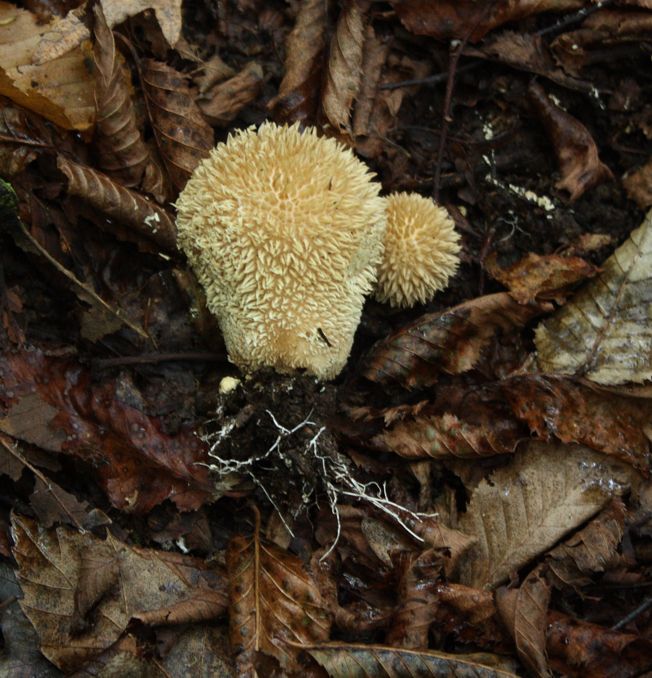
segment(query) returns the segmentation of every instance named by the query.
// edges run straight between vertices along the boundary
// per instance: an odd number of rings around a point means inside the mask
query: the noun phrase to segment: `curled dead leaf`
[[[542,86],[534,81],[529,88],[529,97],[548,132],[558,160],[562,177],[556,184],[557,188],[567,190],[570,194],[570,201],[576,200],[589,189],[604,181],[614,179],[610,169],[600,161],[596,144],[588,129],[575,118],[557,106],[549,99]]]
[[[427,314],[374,346],[364,365],[363,374],[369,380],[379,383],[397,383],[409,388],[422,388],[436,383],[441,373],[460,374],[476,367],[492,343],[504,341],[504,337],[526,323],[547,308],[542,304],[520,305],[506,292],[474,299],[442,312]]]

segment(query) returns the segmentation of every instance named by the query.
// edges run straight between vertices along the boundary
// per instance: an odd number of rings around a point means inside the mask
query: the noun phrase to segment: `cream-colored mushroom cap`
[[[209,310],[217,316],[231,361],[247,371],[269,365],[284,373],[300,367],[321,378],[334,378],[345,365],[360,318],[364,297],[374,288],[385,228],[384,202],[368,168],[347,149],[332,139],[319,137],[313,128],[302,132],[297,125],[290,127],[268,123],[233,134],[197,167],[177,201],[178,242],[205,289]]]
[[[446,209],[417,194],[409,193],[395,193],[385,197],[387,220],[383,259],[379,268],[376,297],[380,302],[388,302],[391,306],[405,308],[431,300],[436,292],[446,287],[449,279],[457,271],[460,250],[459,235],[455,230],[453,221]]]

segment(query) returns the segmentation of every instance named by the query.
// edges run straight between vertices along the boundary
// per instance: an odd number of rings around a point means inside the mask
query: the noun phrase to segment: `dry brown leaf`
[[[307,123],[313,120],[318,103],[323,57],[326,46],[327,13],[328,5],[322,0],[305,0],[300,6],[293,29],[287,39],[283,78],[279,87],[278,95],[268,103],[277,121],[290,123],[298,121]]]
[[[518,589],[499,588],[496,592],[496,605],[504,624],[509,630],[514,640],[519,657],[526,667],[534,674],[540,677],[551,676],[546,655],[546,635],[548,608],[551,594],[550,586],[542,576],[541,566],[529,574]]]
[[[256,511],[256,526],[251,538],[239,536],[232,539],[227,550],[226,561],[229,578],[229,620],[231,645],[236,654],[239,676],[255,676],[256,653],[264,653],[275,658],[286,671],[300,671],[296,648],[291,643],[303,645],[328,640],[331,621],[324,607],[319,590],[299,559],[286,551],[262,540],[260,534],[260,518]]]
[[[65,176],[68,181],[67,190],[69,195],[78,196],[95,208],[116,220],[118,225],[132,230],[136,239],[142,237],[154,242],[165,251],[176,252],[176,228],[173,220],[166,210],[149,201],[142,195],[115,182],[105,175],[89,167],[83,166],[62,156],[57,157],[57,167]]]
[[[630,199],[634,200],[641,209],[646,209],[652,206],[652,159],[649,159],[646,163],[637,168],[625,176],[622,181],[624,187]]]
[[[556,255],[538,255],[534,253],[529,253],[525,257],[507,268],[503,268],[498,265],[495,256],[486,257],[485,266],[489,274],[508,288],[511,295],[517,302],[524,304],[543,299],[548,300],[553,299],[561,304],[567,295],[568,288],[577,283],[587,278],[594,277],[599,269],[580,257],[568,257]]]
[[[98,154],[99,168],[112,178],[129,187],[138,187],[149,160],[149,151],[143,140],[136,122],[136,116],[130,93],[131,79],[121,54],[116,50],[113,34],[107,24],[99,4],[94,7],[95,20],[94,31],[94,55],[96,68],[95,89],[95,100],[97,109],[94,142]]]
[[[582,8],[585,4],[584,0],[496,0],[492,2],[478,2],[472,0],[405,0],[390,0],[406,29],[418,35],[428,35],[441,40],[460,39],[469,39],[473,42],[478,41],[491,30],[507,22],[518,20],[534,14],[550,11],[559,12]]]
[[[165,658],[162,664],[168,676],[175,678],[237,678],[228,646],[227,634],[220,628],[195,624],[183,632]]]
[[[596,144],[588,129],[575,118],[552,102],[539,84],[533,81],[528,88],[529,96],[549,135],[559,162],[562,179],[555,184],[557,188],[567,190],[570,194],[570,201],[576,200],[589,189],[604,181],[613,179],[613,175],[607,166],[600,161]]]
[[[335,642],[326,644],[309,646],[304,648],[328,673],[331,678],[398,678],[402,676],[419,676],[437,678],[452,676],[464,676],[464,678],[516,678],[516,674],[479,663],[474,655],[449,654],[428,650],[416,651],[377,645],[349,644]],[[478,655],[479,660],[485,659],[487,655]]]
[[[626,509],[621,499],[613,499],[611,503],[584,528],[550,551],[546,558],[546,563],[549,569],[548,576],[558,588],[570,586],[575,588],[590,583],[592,575],[597,572],[603,572],[619,560],[618,547],[623,537]]]
[[[0,92],[18,104],[41,115],[66,129],[87,130],[94,124],[95,110],[93,95],[93,77],[86,60],[90,53],[90,44],[86,41],[63,54],[36,64],[36,51],[43,39],[51,44],[50,25],[39,25],[36,15],[5,2],[0,2]]]
[[[142,61],[141,80],[159,151],[172,183],[178,191],[182,189],[198,163],[208,155],[214,144],[213,131],[203,117],[189,88],[186,76],[163,63],[150,59]]]
[[[182,0],[100,0],[108,25],[112,27],[146,10],[153,10],[162,33],[170,47],[174,48],[181,34],[182,22]]]
[[[370,136],[372,132],[370,128],[372,114],[378,91],[378,87],[383,69],[389,52],[389,46],[387,42],[377,37],[372,25],[368,25],[366,29],[363,50],[363,58],[361,68],[361,81],[360,90],[356,99],[352,130],[355,137]]]
[[[368,8],[368,0],[348,0],[339,16],[335,32],[331,40],[329,60],[326,72],[324,89],[322,95],[322,109],[328,121],[343,140],[352,141],[352,132],[350,124],[353,101],[358,93],[362,71],[365,15]]]
[[[541,304],[519,305],[506,292],[477,298],[442,312],[427,314],[376,345],[365,363],[363,374],[369,380],[380,383],[397,383],[409,388],[426,387],[436,383],[441,373],[459,374],[476,367],[493,342],[505,342],[505,336],[519,328],[547,308]]]
[[[418,61],[400,53],[390,52],[386,56],[386,61],[379,81],[375,83],[384,47],[379,40],[370,41],[366,40],[363,67],[363,79],[354,114],[354,132],[357,136],[355,142],[356,151],[365,157],[373,158],[387,152],[387,136],[397,123],[397,117],[405,97],[416,94],[418,86],[384,89],[380,87],[409,80],[419,80],[430,74],[430,65],[424,61]],[[373,97],[373,107],[367,118],[368,97]]]
[[[65,527],[45,530],[27,518],[15,516],[13,520],[14,556],[18,564],[18,577],[24,595],[21,607],[38,632],[43,654],[65,672],[74,671],[109,647],[121,636],[130,620],[160,610],[159,617],[173,623],[207,620],[223,614],[227,605],[223,574],[216,568],[208,568],[202,560],[178,554],[130,547],[109,535],[104,542],[87,532],[83,534]]]
[[[526,449],[518,454],[511,465],[493,473],[489,481],[485,480],[474,490],[466,513],[462,516],[459,526],[465,533],[478,537],[478,542],[460,564],[460,582],[477,587],[493,587],[501,583],[520,568],[547,550],[567,534],[578,527],[604,507],[614,495],[621,494],[626,490],[628,478],[625,472],[606,458],[585,447],[530,443]]]
[[[587,284],[564,306],[538,326],[536,332],[537,361],[541,371],[584,376],[598,383],[611,385],[629,382],[641,383],[652,378],[652,331],[649,320],[652,315],[652,225],[652,210],[644,221],[602,266],[602,270],[594,280]]]
[[[241,110],[257,98],[263,85],[263,68],[256,62],[250,62],[238,73],[224,82],[217,84],[198,100],[198,105],[201,111],[212,124],[219,126],[225,126],[238,116]]]

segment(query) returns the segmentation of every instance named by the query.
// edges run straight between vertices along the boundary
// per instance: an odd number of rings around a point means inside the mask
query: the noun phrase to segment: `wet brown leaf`
[[[508,64],[514,68],[543,76],[552,81],[568,88],[584,91],[590,88],[590,84],[566,74],[563,69],[557,66],[543,37],[539,35],[506,30],[485,42],[480,48],[465,48],[465,55],[472,56],[480,56]]]
[[[495,256],[488,257],[485,261],[485,266],[489,274],[510,290],[511,295],[518,303],[525,304],[538,300],[554,300],[558,303],[563,303],[571,287],[581,281],[595,276],[599,269],[580,257],[570,257],[555,255],[540,255],[530,252],[522,259],[505,269],[498,265]]]
[[[506,292],[477,298],[445,311],[425,315],[375,346],[364,364],[363,375],[369,380],[380,383],[397,383],[408,388],[422,388],[436,383],[441,373],[458,374],[471,370],[478,364],[493,342],[504,342],[504,336],[519,328],[544,310],[545,306],[532,304],[526,306],[518,304]]]
[[[419,554],[410,554],[406,556],[399,570],[398,603],[397,608],[392,617],[386,640],[388,645],[399,648],[428,649],[429,629],[437,614],[436,597],[443,569],[441,552],[430,549]]]
[[[235,652],[239,676],[255,676],[256,653],[261,652],[275,658],[286,671],[300,671],[295,643],[302,645],[327,640],[330,632],[331,621],[323,606],[319,590],[299,559],[291,554],[261,539],[259,517],[256,512],[256,527],[251,538],[237,536],[232,539],[227,550],[226,561],[229,578],[229,617],[231,646]]]
[[[476,42],[493,29],[507,22],[516,21],[531,15],[548,11],[561,12],[584,7],[584,0],[497,0],[493,2],[476,2],[472,0],[439,0],[435,2],[428,0],[390,0],[406,29],[418,35],[428,35],[440,40],[461,39],[469,38],[472,42]]]
[[[136,122],[136,116],[131,96],[131,78],[121,55],[116,49],[113,33],[107,24],[99,4],[94,7],[95,22],[94,29],[94,46],[93,50],[96,68],[95,79],[96,126],[94,141],[97,151],[99,168],[112,178],[128,187],[138,187],[149,160],[149,151],[143,140]]]
[[[475,661],[474,655],[461,655],[449,654],[432,651],[415,651],[378,645],[371,645],[336,643],[310,646],[304,648],[328,673],[331,678],[379,678],[387,676],[394,678],[407,675],[423,677],[442,678],[458,675],[468,678],[516,678],[516,674],[487,666]]]
[[[90,205],[117,221],[118,225],[133,229],[136,238],[144,238],[154,242],[165,251],[176,252],[176,229],[173,220],[167,211],[147,199],[142,195],[117,183],[107,176],[91,168],[79,164],[60,155],[57,159],[57,167],[64,175],[68,182],[67,189],[69,195],[78,196]]]
[[[591,64],[593,52],[604,53],[609,56],[609,47],[628,42],[637,43],[646,39],[652,29],[652,15],[648,12],[613,9],[602,9],[586,18],[579,29],[562,33],[551,44],[551,49],[557,62],[571,75],[578,75],[586,65]]]
[[[630,199],[634,200],[641,209],[646,209],[652,206],[652,159],[649,159],[646,163],[637,168],[625,176],[622,183]]]
[[[174,623],[207,620],[223,614],[227,605],[223,574],[217,568],[209,569],[201,560],[178,554],[129,547],[109,534],[104,542],[87,532],[83,534],[65,527],[45,530],[27,518],[15,516],[13,520],[14,556],[18,564],[18,579],[24,595],[21,601],[21,607],[38,632],[43,654],[62,670],[69,672],[79,668],[113,644],[122,634],[132,617],[142,619],[158,611],[159,623]]]
[[[519,657],[526,667],[534,674],[541,677],[551,676],[546,655],[546,635],[548,608],[551,594],[550,586],[542,576],[540,567],[529,574],[518,589],[499,588],[496,592],[496,606],[505,625],[509,630],[514,640]]]
[[[631,233],[629,239],[602,265],[602,270],[594,280],[587,284],[563,307],[537,327],[535,340],[538,353],[537,360],[542,371],[584,376],[600,384],[622,384],[626,382],[641,383],[652,378],[652,335],[649,322],[652,312],[652,210],[647,215],[642,225]]]
[[[562,175],[562,179],[556,183],[556,187],[570,192],[570,201],[575,201],[589,189],[604,181],[613,179],[613,175],[607,166],[600,161],[596,144],[588,129],[575,118],[554,104],[548,97],[542,86],[534,82],[529,85],[529,96],[547,131],[556,153]]]
[[[511,465],[493,473],[489,481],[485,480],[474,490],[466,513],[462,516],[459,526],[463,532],[478,537],[478,542],[460,565],[460,582],[474,587],[495,586],[506,580],[510,575],[545,551],[604,507],[614,495],[624,492],[627,487],[628,477],[621,469],[609,464],[607,459],[584,447],[554,446],[531,442],[526,450],[518,454]]]
[[[650,468],[650,442],[645,432],[652,415],[652,402],[635,398],[630,398],[599,390],[559,377],[539,375],[514,376],[501,384],[501,392],[517,417],[524,421],[536,435],[545,440],[550,440],[553,436],[565,443],[580,443],[621,460],[647,475]]]
[[[314,119],[318,103],[321,77],[326,46],[327,12],[327,4],[321,0],[305,0],[299,8],[294,27],[287,39],[283,78],[279,87],[278,95],[268,103],[277,121],[291,123],[298,121],[308,123]]]
[[[334,129],[336,134],[349,141],[353,138],[350,124],[353,102],[359,91],[363,59],[364,31],[365,14],[368,8],[368,0],[348,0],[338,18],[336,29],[330,44],[330,52],[322,98],[322,109],[328,121]]]
[[[160,421],[146,415],[130,403],[137,402],[137,392],[126,398],[124,394],[129,393],[129,384],[122,381],[92,382],[91,374],[74,361],[64,358],[49,358],[38,350],[12,354],[0,359],[0,420],[2,429],[14,437],[52,451],[75,455],[96,465],[98,481],[102,483],[112,503],[124,511],[146,511],[168,498],[183,510],[195,510],[210,498],[213,487],[201,462],[207,462],[205,446],[187,429],[174,436],[162,434]]]
[[[250,62],[238,73],[231,78],[216,85],[198,100],[198,105],[201,111],[213,125],[222,126],[227,126],[229,122],[236,118],[242,109],[257,98],[263,85],[263,68],[256,62]]]
[[[623,537],[626,509],[621,499],[613,499],[609,505],[584,528],[550,551],[546,558],[546,563],[549,569],[548,576],[557,587],[570,586],[574,588],[590,583],[592,575],[597,572],[603,572],[619,561],[618,547]]]
[[[0,43],[3,55],[0,70],[0,93],[20,105],[41,115],[66,129],[86,130],[93,126],[95,114],[93,99],[93,78],[85,61],[91,46],[86,42],[55,58],[36,60],[36,51],[42,39],[50,40],[51,25],[39,25],[36,15],[2,1],[0,5]]]
[[[213,131],[203,117],[189,88],[186,76],[163,63],[150,59],[142,61],[141,79],[155,136],[160,154],[164,162],[171,181],[177,190],[182,189],[198,163],[208,155],[214,144]]]
[[[647,675],[652,664],[652,645],[649,640],[631,633],[624,633],[571,618],[560,613],[551,611],[548,616],[547,645],[551,668],[565,676],[573,678],[631,678]]]

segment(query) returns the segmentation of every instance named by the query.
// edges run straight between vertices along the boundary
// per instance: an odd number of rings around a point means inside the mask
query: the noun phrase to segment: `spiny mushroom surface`
[[[454,223],[446,209],[417,194],[409,193],[393,193],[384,199],[386,204],[387,226],[383,259],[379,267],[375,297],[382,302],[388,302],[391,306],[404,308],[429,301],[436,292],[444,288],[458,267],[460,247],[458,234],[454,228]]]
[[[257,131],[252,128],[231,135],[225,143],[218,145],[196,169],[176,202],[178,242],[206,291],[208,308],[218,319],[231,360],[246,371],[270,366],[283,373],[300,367],[322,379],[334,378],[346,364],[366,294],[373,289],[382,252],[385,225],[385,205],[368,167],[333,139],[318,137],[315,130],[300,131],[298,125],[283,127],[266,122]]]

